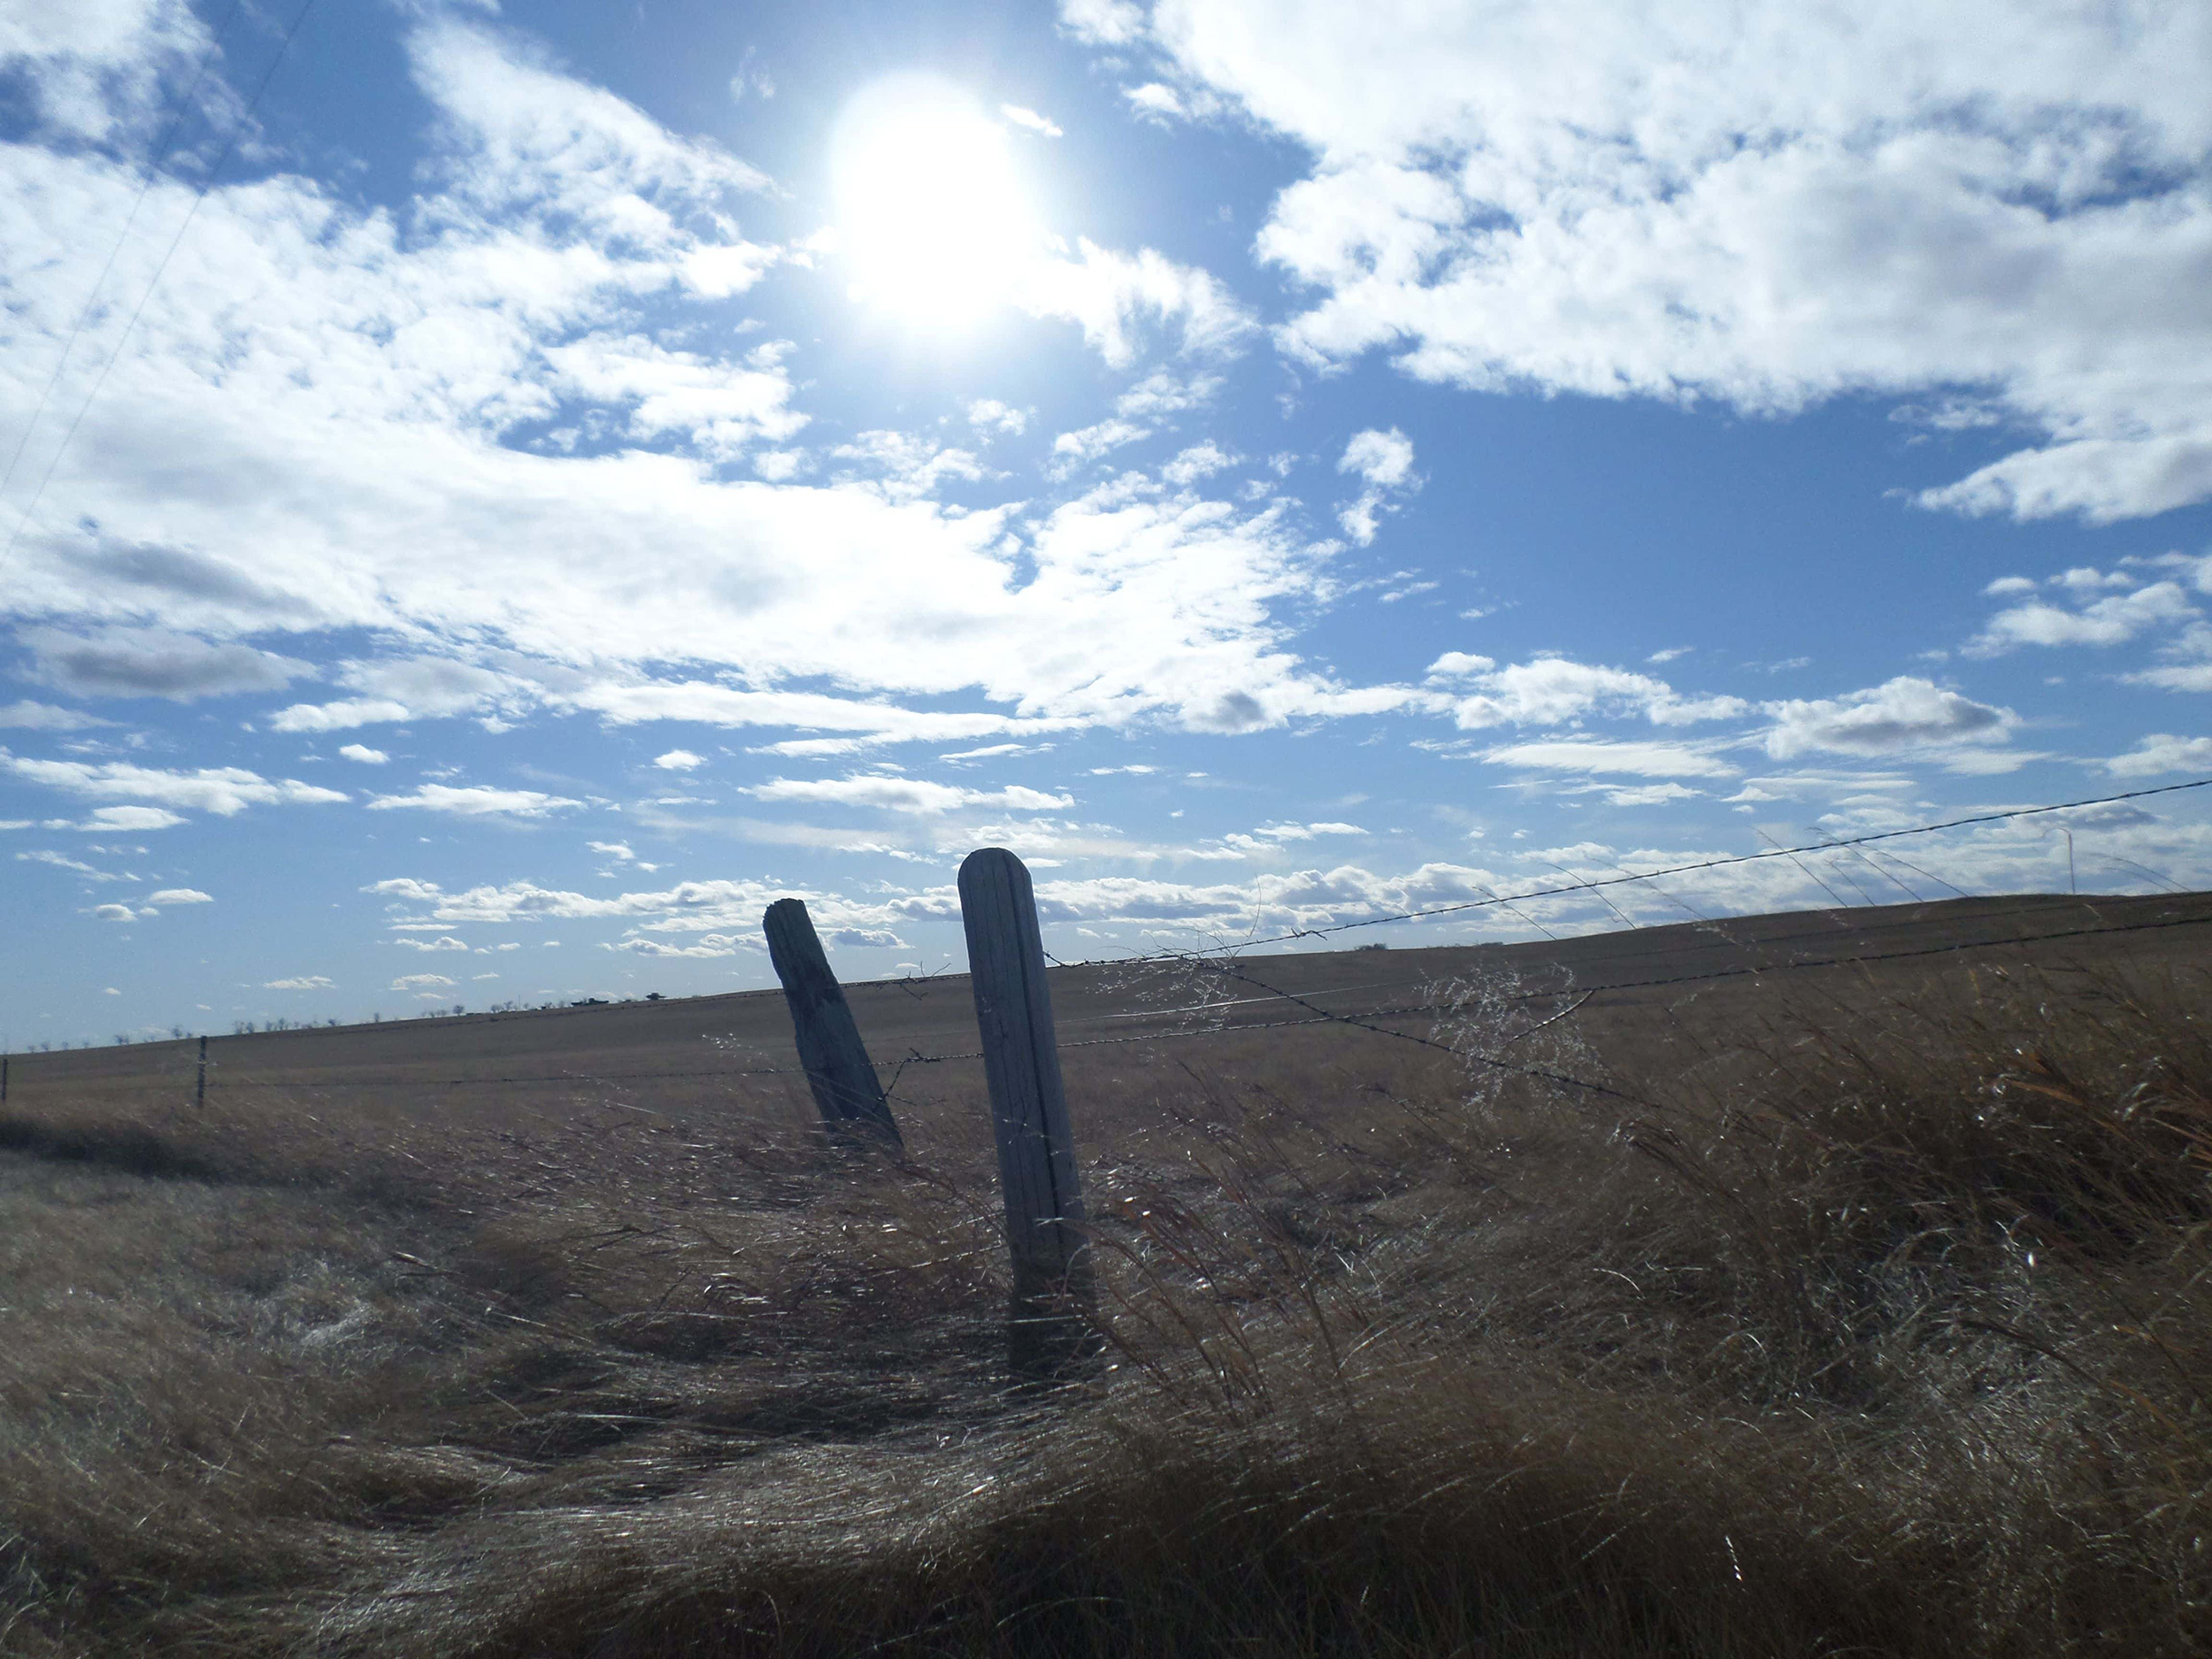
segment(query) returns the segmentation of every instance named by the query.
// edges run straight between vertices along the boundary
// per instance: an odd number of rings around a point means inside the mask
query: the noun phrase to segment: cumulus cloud
[[[2137,778],[2178,772],[2212,773],[2212,738],[2182,736],[2163,733],[2147,735],[2130,751],[2103,762],[2105,768],[2118,778]]]
[[[150,895],[148,902],[157,906],[169,907],[213,902],[212,895],[195,888],[180,887],[157,890]]]
[[[326,976],[308,975],[273,979],[263,982],[263,988],[299,991],[334,988],[334,981]]]
[[[373,796],[367,803],[370,810],[416,809],[468,818],[544,818],[557,811],[582,807],[583,802],[531,790],[503,789],[481,786],[457,787],[434,783],[422,785],[408,794]]]
[[[1981,703],[1919,677],[1903,676],[1834,699],[1785,701],[1764,705],[1774,722],[1763,740],[1769,756],[1786,760],[1814,750],[1878,757],[1918,748],[2007,742],[2018,718],[2008,709]]]
[[[2009,6],[1993,0],[1818,11],[1776,0],[1732,9],[1607,2],[1566,15],[1545,9],[1184,0],[1153,12],[1108,3],[1064,7],[1064,27],[1121,60],[1143,47],[1171,71],[1156,103],[1225,99],[1309,154],[1307,174],[1277,194],[1257,248],[1313,296],[1278,333],[1286,351],[1323,366],[1386,350],[1408,374],[1472,388],[1717,401],[1747,411],[1787,411],[1838,394],[1941,395],[1962,385],[1986,388],[1971,419],[2001,419],[2040,438],[1921,499],[1952,511],[2112,518],[2164,511],[2212,494],[2212,314],[2195,302],[2212,216],[2212,108],[2200,94],[2212,28],[2200,7]]]
[[[467,952],[470,947],[460,939],[447,935],[426,941],[403,936],[396,939],[391,942],[400,947],[425,953]]]
[[[2179,583],[2166,580],[2139,588],[2131,592],[2108,594],[2072,608],[2039,600],[2001,610],[1968,646],[1970,655],[1994,655],[2018,646],[2113,646],[2128,641],[2145,633],[2200,616]]]
[[[1685,697],[1663,680],[1629,671],[1550,656],[1499,668],[1490,657],[1453,651],[1439,657],[1427,670],[1431,683],[1440,687],[1459,727],[1471,730],[1506,724],[1559,725],[1598,714],[1619,718],[1638,716],[1657,725],[1686,725],[1747,713],[1750,704],[1732,696]]]
[[[127,923],[137,918],[136,914],[128,905],[111,902],[95,906],[91,912],[95,918],[105,921]]]
[[[452,987],[457,982],[451,978],[434,973],[422,973],[398,977],[392,981],[388,988],[397,991],[420,991],[439,987]]]
[[[1032,411],[1013,407],[997,399],[978,399],[967,403],[965,412],[970,425],[987,440],[994,436],[1017,436],[1026,431]]]
[[[341,746],[337,752],[342,757],[363,764],[383,764],[388,763],[389,754],[386,751],[358,743],[349,743]]]
[[[656,757],[653,764],[656,767],[665,770],[682,772],[694,770],[705,764],[704,757],[687,749],[675,749],[665,752]]]
[[[1386,430],[1365,429],[1353,435],[1338,464],[1338,472],[1358,475],[1368,486],[1356,500],[1339,510],[1339,521],[1348,535],[1362,546],[1371,544],[1377,533],[1379,513],[1396,509],[1396,496],[1420,488],[1421,480],[1412,473],[1414,449],[1411,441],[1395,426]]]

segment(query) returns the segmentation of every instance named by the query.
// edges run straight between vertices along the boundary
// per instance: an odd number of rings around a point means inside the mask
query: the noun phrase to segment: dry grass
[[[0,1650],[33,1655],[169,1653],[495,1655],[979,1654],[2181,1655],[2210,1644],[2212,1049],[2196,1018],[2202,981],[1983,972],[1680,1025],[1671,1060],[1606,1071],[1604,1031],[1571,1019],[1539,1030],[1507,984],[1474,983],[1448,1030],[1461,1045],[1611,1084],[1633,1104],[1344,1033],[1329,1064],[1258,1034],[1178,1049],[1203,1066],[1100,1049],[1075,1077],[1111,1364],[1095,1380],[1041,1394],[1002,1383],[1004,1274],[981,1113],[959,1083],[901,1102],[912,1157],[902,1167],[815,1146],[796,1101],[764,1096],[682,1123],[629,1106],[532,1120],[319,1122],[275,1101],[207,1123],[120,1120],[111,1108],[0,1125]]]

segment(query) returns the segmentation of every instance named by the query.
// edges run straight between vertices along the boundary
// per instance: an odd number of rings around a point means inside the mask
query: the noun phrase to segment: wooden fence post
[[[768,907],[762,920],[772,964],[782,984],[803,1066],[824,1122],[834,1133],[858,1127],[902,1151],[902,1141],[841,988],[828,964],[803,902],[784,898]]]
[[[1016,1374],[1034,1379],[1064,1375],[1084,1368],[1102,1349],[1094,1325],[1094,1286],[1083,1226],[1086,1217],[1065,1100],[1031,877],[1020,860],[1006,849],[987,848],[970,854],[959,872],[958,887],[972,980],[991,1100],[1014,1281],[1009,1330],[1009,1356]]]
[[[195,1109],[204,1109],[206,1087],[208,1038],[204,1033],[198,1038],[198,1052],[195,1096]]]

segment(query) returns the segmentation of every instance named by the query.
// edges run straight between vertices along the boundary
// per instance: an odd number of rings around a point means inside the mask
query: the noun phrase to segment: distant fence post
[[[829,966],[803,902],[784,898],[768,906],[762,921],[772,964],[780,979],[792,1019],[799,1055],[818,1110],[833,1133],[856,1126],[902,1151],[902,1141],[841,988]]]
[[[1009,1332],[1010,1358],[1018,1375],[1050,1378],[1080,1369],[1101,1350],[1094,1326],[1094,1289],[1083,1226],[1086,1218],[1057,1052],[1032,879],[1020,860],[1006,849],[988,848],[972,852],[959,870],[958,889],[995,1127],[1014,1281]]]
[[[9,1079],[8,1075],[10,1056],[6,1055],[0,1055],[0,1104],[4,1104],[7,1102]]]
[[[206,1087],[208,1038],[204,1033],[198,1039],[197,1067],[196,1081],[195,1103],[196,1109],[204,1109]]]

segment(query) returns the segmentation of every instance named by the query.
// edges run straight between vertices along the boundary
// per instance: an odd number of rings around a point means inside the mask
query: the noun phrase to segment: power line
[[[0,491],[9,484],[50,400],[63,376],[75,344],[88,324],[102,289],[128,238],[142,207],[160,176],[160,169],[190,112],[197,92],[219,52],[220,45],[243,0],[234,0],[211,39],[192,82],[180,97],[170,125],[152,150],[146,174],[117,239],[88,292],[54,369],[33,410],[0,480]]]
[[[66,451],[115,365],[173,256],[216,180],[234,152],[246,123],[250,120],[299,28],[316,2],[304,0],[246,107],[238,127],[202,181],[185,216],[157,265],[149,283],[62,440],[0,557],[0,570],[5,567],[41,502]]]

